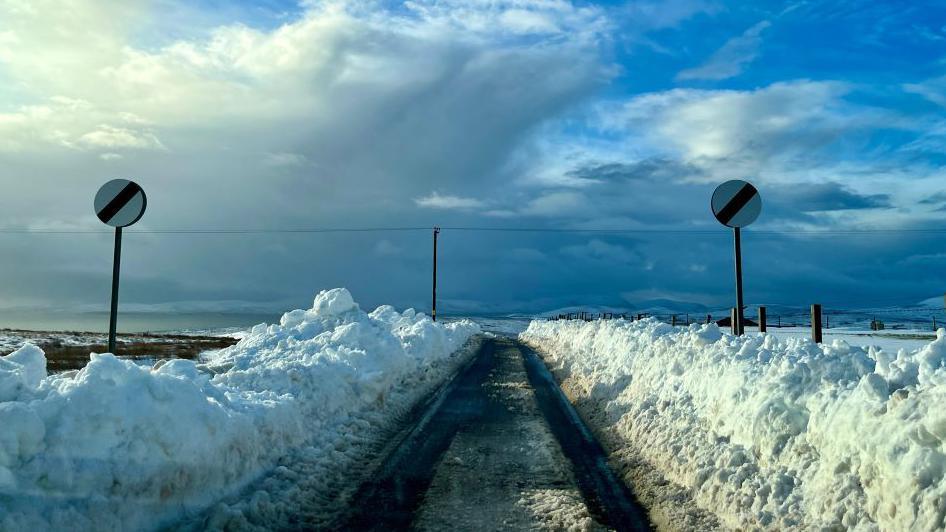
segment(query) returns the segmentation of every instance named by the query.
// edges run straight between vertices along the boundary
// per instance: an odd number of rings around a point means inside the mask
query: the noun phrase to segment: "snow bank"
[[[946,331],[939,330],[937,339],[919,350],[892,352],[853,347],[840,340],[820,346],[807,339],[754,335],[738,338],[722,332],[714,325],[674,328],[651,319],[632,323],[621,320],[589,322],[567,321],[533,322],[520,338],[543,351],[547,360],[599,430],[616,436],[620,449],[611,448],[617,460],[642,460],[672,482],[687,489],[701,507],[717,515],[723,523],[737,529],[776,529],[941,530],[946,526],[946,408]]]
[[[346,289],[320,292],[311,309],[286,313],[278,325],[258,325],[236,345],[219,352],[208,365],[175,359],[151,370],[108,354],[95,355],[82,371],[46,376],[44,353],[30,344],[0,360],[0,530],[58,529],[85,530],[155,528],[196,513],[277,469],[277,461],[299,450],[327,469],[350,462],[354,434],[364,440],[384,429],[384,419],[408,407],[461,362],[456,352],[478,328],[469,320],[442,326],[411,310],[401,313],[385,305],[368,314],[359,309]]]

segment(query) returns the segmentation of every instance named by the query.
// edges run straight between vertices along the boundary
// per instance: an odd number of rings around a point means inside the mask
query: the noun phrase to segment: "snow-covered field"
[[[279,324],[256,326],[235,346],[222,350],[204,365],[177,359],[148,369],[108,354],[98,355],[82,370],[47,376],[43,351],[29,344],[0,360],[0,530],[88,530],[151,529],[189,519],[198,528],[254,524],[288,525],[290,504],[303,497],[309,505],[342,505],[333,491],[346,482],[354,464],[364,459],[363,452],[391,426],[394,420],[451,374],[465,358],[461,348],[480,328],[469,320],[441,325],[411,310],[400,313],[385,305],[368,314],[359,309],[346,289],[320,292],[310,310],[295,310],[284,315]],[[308,492],[287,497],[300,476],[292,464],[304,460]],[[253,494],[242,493],[247,486],[257,486]],[[285,491],[272,496],[266,488]]]
[[[482,331],[494,334],[499,336],[516,337],[527,328],[531,321],[530,319],[522,318],[474,317],[469,317],[469,319],[474,321],[481,327]]]
[[[845,341],[851,345],[867,348],[871,346],[888,351],[895,352],[901,348],[911,350],[919,349],[927,344],[935,338],[935,333],[929,330],[906,329],[874,331],[851,327],[841,327],[839,328],[823,329],[823,340],[828,343],[836,339]],[[770,328],[767,332],[781,338],[793,337],[798,338],[811,338],[811,328],[784,327],[786,328]]]
[[[520,337],[540,350],[584,415],[603,437],[616,462],[621,463],[628,475],[642,483],[636,490],[652,508],[652,518],[664,528],[679,527],[691,517],[680,512],[687,501],[731,528],[778,530],[793,529],[942,530],[946,524],[946,334],[941,330],[937,339],[911,351],[854,347],[839,339],[820,346],[803,337],[752,334],[739,338],[721,332],[714,324],[674,328],[651,319],[638,322],[616,321],[535,321]]]

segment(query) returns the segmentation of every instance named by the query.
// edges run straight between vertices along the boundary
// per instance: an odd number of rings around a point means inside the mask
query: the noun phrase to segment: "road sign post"
[[[147,198],[142,188],[131,180],[117,179],[108,182],[99,189],[94,199],[94,209],[97,216],[102,222],[115,228],[112,287],[111,292],[108,347],[108,351],[114,354],[116,346],[116,340],[122,233],[122,228],[132,225],[138,221],[144,214],[147,204]]]
[[[739,180],[732,180],[719,185],[713,193],[711,201],[711,208],[714,215],[721,224],[733,228],[735,269],[736,305],[732,326],[733,335],[742,335],[744,331],[744,310],[741,235],[741,228],[749,225],[755,221],[761,212],[762,201],[757,189],[750,183]]]
[[[111,290],[108,348],[108,353],[115,353],[115,349],[117,325],[118,299],[120,271],[121,248],[122,238],[122,227],[115,227],[113,262],[112,283]]]
[[[735,272],[736,295],[737,293],[736,317],[733,326],[733,334],[740,335],[744,334],[743,320],[744,322],[743,313],[744,306],[743,289],[741,237],[741,231],[739,227],[733,228],[734,240]]]

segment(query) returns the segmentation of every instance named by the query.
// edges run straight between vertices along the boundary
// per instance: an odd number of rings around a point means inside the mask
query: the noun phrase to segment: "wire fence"
[[[872,313],[870,309],[860,310],[835,309],[824,311],[821,315],[821,329],[828,329],[842,327],[863,327],[875,330],[927,330],[933,332],[946,325],[946,310],[928,309],[884,309]],[[688,312],[673,313],[669,312],[658,313],[642,312],[596,312],[579,310],[571,312],[543,316],[547,321],[572,320],[587,321],[623,319],[629,321],[635,321],[650,318],[675,326],[688,326],[692,324],[704,324],[715,323],[721,326],[731,326],[731,315],[717,312],[702,313]],[[767,329],[790,328],[812,328],[812,312],[792,311],[765,315],[765,325]],[[744,326],[759,327],[760,313],[744,317]]]

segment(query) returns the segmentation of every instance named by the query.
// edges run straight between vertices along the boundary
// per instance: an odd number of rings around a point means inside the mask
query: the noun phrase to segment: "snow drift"
[[[700,507],[717,515],[722,523],[737,529],[770,529],[942,530],[946,525],[946,446],[946,332],[939,330],[937,339],[919,350],[894,353],[851,346],[840,340],[822,346],[801,338],[780,339],[775,335],[730,336],[713,325],[674,328],[651,319],[642,321],[533,322],[520,338],[541,350],[574,399],[601,432],[608,433],[614,459],[631,463],[638,459],[690,493]]]
[[[278,460],[302,448],[308,461],[343,476],[360,442],[384,430],[384,419],[404,410],[451,373],[462,360],[456,352],[478,328],[470,321],[441,325],[412,310],[400,313],[385,305],[368,314],[359,309],[346,289],[320,292],[311,309],[286,313],[277,325],[258,325],[236,345],[217,354],[208,365],[178,359],[147,369],[108,354],[95,355],[82,371],[47,376],[43,352],[30,344],[0,360],[0,530],[155,528],[200,511],[275,470],[292,475]],[[266,506],[267,496],[254,496],[253,507]]]

